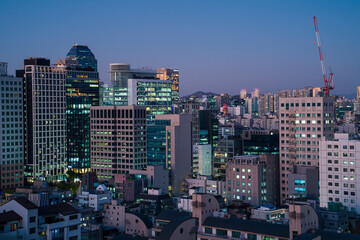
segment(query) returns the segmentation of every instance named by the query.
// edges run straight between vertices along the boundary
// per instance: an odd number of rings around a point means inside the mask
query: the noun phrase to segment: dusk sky
[[[74,43],[87,44],[97,57],[101,81],[109,82],[109,64],[116,62],[130,63],[133,68],[142,67],[158,68],[165,67],[180,69],[180,95],[185,95],[200,90],[220,93],[239,94],[240,89],[246,88],[249,92],[258,87],[262,93],[284,89],[301,88],[305,86],[324,86],[323,82],[312,17],[317,15],[327,69],[331,67],[334,73],[335,93],[342,94],[354,93],[360,82],[360,1],[328,1],[303,1],[252,1],[248,0],[220,1],[181,0],[176,1],[140,0],[116,1],[74,1],[0,0],[0,61],[9,62],[9,74],[14,74],[16,69],[22,68],[24,58],[31,56],[50,58],[53,63],[58,59],[63,59]]]

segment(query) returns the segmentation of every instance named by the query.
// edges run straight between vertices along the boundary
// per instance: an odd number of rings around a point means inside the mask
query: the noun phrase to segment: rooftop
[[[29,210],[34,209],[38,208],[37,207],[35,204],[26,198],[24,197],[18,197],[13,200],[15,201],[21,205],[25,208]]]
[[[289,238],[289,225],[285,224],[275,224],[267,222],[248,220],[244,220],[237,218],[229,218],[231,219],[212,217],[208,217],[204,222],[203,226],[207,226],[226,229],[236,230],[244,232],[254,233],[259,234],[283,238]]]
[[[22,218],[22,217],[18,215],[15,211],[10,211],[6,212],[0,213],[0,225],[1,225],[8,222],[17,220],[21,220]]]
[[[45,206],[43,207],[39,207],[39,215],[48,215],[60,213],[63,215],[68,215],[75,214],[79,213],[79,211],[68,203],[60,203],[58,204]]]

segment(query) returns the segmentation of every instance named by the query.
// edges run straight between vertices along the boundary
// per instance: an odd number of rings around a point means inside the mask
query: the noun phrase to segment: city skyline
[[[323,86],[320,63],[317,49],[312,16],[317,16],[325,54],[326,68],[332,67],[334,74],[335,94],[352,94],[356,92],[357,76],[360,72],[356,66],[360,63],[356,56],[360,52],[360,48],[354,44],[360,39],[360,33],[356,26],[360,19],[357,13],[360,8],[360,3],[353,1],[342,2],[330,1],[308,1],[296,2],[270,1],[245,2],[229,1],[226,5],[211,0],[207,3],[184,1],[180,4],[162,1],[126,1],[118,2],[112,1],[100,6],[92,2],[83,3],[79,2],[48,3],[44,5],[40,1],[32,2],[0,2],[0,19],[4,23],[0,47],[1,61],[9,62],[9,74],[15,74],[15,70],[21,68],[23,59],[29,56],[50,58],[53,64],[58,59],[63,59],[74,43],[88,45],[99,61],[100,80],[106,83],[110,82],[110,63],[127,62],[135,68],[146,66],[155,69],[165,67],[180,69],[180,95],[184,96],[197,91],[227,92],[236,96],[243,87],[249,90],[259,87],[262,93],[279,89],[294,89],[309,85],[315,87]],[[74,17],[63,17],[68,10],[77,12]],[[81,24],[75,24],[77,19],[82,19]],[[28,36],[25,41],[23,35]]]

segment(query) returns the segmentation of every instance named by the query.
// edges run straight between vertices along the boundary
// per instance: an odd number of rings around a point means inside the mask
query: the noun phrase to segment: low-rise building
[[[95,191],[83,191],[78,195],[79,201],[79,205],[85,207],[92,207],[95,211],[99,211],[103,209],[104,205],[110,203],[112,199],[112,192],[108,190],[106,186],[102,184],[97,187]]]
[[[213,180],[211,176],[205,176],[197,175],[196,178],[187,178],[183,180],[184,192],[185,194],[189,194],[190,189],[194,187],[198,187],[202,188],[202,192],[204,193],[208,193],[214,195],[219,195],[223,197],[225,197],[226,192],[225,189],[225,181],[219,180]]]
[[[226,173],[227,193],[226,198],[229,200],[241,200],[256,206],[268,203],[271,204],[277,204],[279,201],[279,184],[278,179],[279,167],[279,160],[278,155],[262,155],[258,156],[246,155],[241,156],[236,156],[227,164]]]

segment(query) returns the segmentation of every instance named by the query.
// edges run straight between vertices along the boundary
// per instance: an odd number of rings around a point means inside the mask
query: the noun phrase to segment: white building
[[[211,144],[201,145],[196,144],[198,145],[193,145],[193,175],[198,174],[206,176],[211,176],[212,172],[212,148]]]
[[[51,67],[49,59],[37,58],[27,58],[25,64],[24,107],[25,119],[24,123],[26,133],[25,143],[26,175],[31,182],[33,178],[45,178],[50,181],[60,180],[64,179],[66,168],[66,116],[65,83],[65,68],[61,67]]]
[[[69,204],[65,203],[61,203],[42,207],[38,207],[26,198],[21,197],[11,200],[0,206],[0,212],[4,213],[15,212],[11,215],[16,215],[16,220],[21,222],[21,226],[17,223],[13,221],[12,229],[18,228],[22,229],[19,233],[24,237],[21,239],[40,239],[44,240],[61,239],[68,240],[81,239],[81,230],[80,226],[81,220],[79,211]],[[12,236],[14,231],[13,232],[9,232],[4,235],[0,234],[0,238],[5,239],[10,239],[5,236]],[[13,239],[18,239],[15,235]]]
[[[189,191],[189,195],[191,192],[191,188],[198,188],[198,187],[202,188],[204,194],[205,193],[206,193],[214,195],[220,195],[223,197],[227,196],[226,195],[225,186],[225,181],[217,180],[212,180],[212,178],[208,176],[203,176],[199,175],[195,178],[188,178],[184,179],[184,184],[185,188]]]
[[[359,215],[360,211],[360,141],[356,140],[349,140],[348,134],[335,133],[334,141],[326,141],[324,138],[320,143],[320,207],[327,207],[329,202],[340,202],[347,207],[349,211],[356,211]]]
[[[104,208],[104,204],[108,204],[111,203],[112,197],[112,192],[108,190],[106,186],[102,184],[98,186],[94,192],[90,192],[84,191],[79,195],[79,205],[81,205],[86,207],[90,207],[94,208],[95,211],[99,211],[103,209]]]

